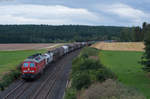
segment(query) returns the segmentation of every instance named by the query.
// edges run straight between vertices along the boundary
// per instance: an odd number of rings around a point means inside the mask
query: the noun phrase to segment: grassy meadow
[[[25,50],[21,51],[0,51],[0,78],[6,73],[10,71],[11,70],[17,69],[15,68],[26,58],[30,55],[40,52],[44,52],[47,50]]]
[[[150,76],[148,76],[148,74],[142,70],[142,66],[137,62],[140,61],[141,55],[142,57],[143,52],[127,51],[100,51],[100,54],[99,54],[102,64],[103,64],[112,70],[117,76],[119,81],[128,86],[136,89],[140,92],[148,98],[146,99],[150,99]]]

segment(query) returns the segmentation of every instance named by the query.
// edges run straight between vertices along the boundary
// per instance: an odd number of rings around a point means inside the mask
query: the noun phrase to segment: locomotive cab
[[[27,78],[25,77],[33,78],[34,78],[34,77],[36,73],[36,68],[37,70],[36,65],[36,63],[31,61],[32,62],[24,62],[22,66],[22,74],[23,72],[22,78]]]

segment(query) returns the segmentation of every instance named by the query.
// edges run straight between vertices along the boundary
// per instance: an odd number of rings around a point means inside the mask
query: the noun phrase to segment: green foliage
[[[92,83],[98,82],[102,82],[110,78],[115,78],[115,75],[109,70],[101,64],[99,59],[92,58],[94,57],[98,57],[99,55],[99,50],[95,49],[96,48],[87,47],[83,49],[78,57],[73,60],[72,65],[71,83],[71,88],[68,89],[65,96],[65,99],[74,99],[78,98],[75,96],[77,96],[77,92],[83,89],[87,89]]]
[[[127,42],[139,42],[144,41],[144,40],[146,36],[145,37],[146,33],[147,28],[146,30],[147,24],[145,21],[143,24],[143,28],[139,27],[140,26],[128,28],[123,28],[121,32],[120,33],[120,37],[119,35],[120,41]]]
[[[65,99],[76,99],[76,95],[77,91],[75,89],[71,88],[67,89],[67,91],[65,95]]]
[[[141,56],[142,56],[143,52],[126,51],[101,51],[100,54],[102,64],[103,64],[113,72],[114,72],[120,82],[130,87],[136,88],[138,90],[142,93],[148,98],[146,99],[150,99],[150,93],[149,95],[150,89],[150,85],[149,87],[150,81],[149,76],[146,72],[142,70],[142,65],[137,61],[139,61]]]
[[[136,31],[134,33],[136,43],[137,42],[145,40],[144,39],[144,35],[141,28],[139,27],[135,27],[134,31]]]
[[[93,70],[97,70],[97,69],[102,67],[102,66],[99,62],[99,61],[92,59],[79,57],[77,58],[73,61],[72,72],[73,73],[80,71],[84,71]]]
[[[120,40],[123,42],[128,42],[135,41],[134,30],[134,28],[126,28],[122,29],[122,30],[120,34]]]
[[[81,57],[85,55],[92,56],[98,56],[99,52],[99,50],[95,48],[87,47],[86,47],[81,51],[80,55]]]
[[[15,70],[11,71],[3,76],[2,79],[2,81],[0,83],[0,89],[3,90],[4,90],[4,88],[8,86],[11,82],[15,80],[19,77],[21,73],[20,70]]]
[[[115,37],[118,38],[120,32],[124,27],[103,26],[91,26],[73,25],[64,25],[60,26],[42,25],[0,25],[0,43],[39,43],[56,42],[61,42],[76,41],[80,41],[97,40],[110,40]]]
[[[144,43],[146,47],[145,48],[145,52],[142,58],[142,63],[144,66],[143,70],[144,68],[144,70],[149,72],[150,70],[150,24],[148,24],[144,23],[143,26],[143,30],[146,34],[145,35],[145,39]]]
[[[114,74],[109,70],[101,64],[99,60],[92,58],[89,57],[93,56],[98,57],[98,55],[99,51],[97,49],[89,47],[85,48],[84,48],[81,52],[79,56],[75,59],[74,60],[72,64],[72,86],[78,90],[82,89],[83,88],[87,88],[92,82],[99,81],[101,82],[109,78],[114,78]]]
[[[73,76],[72,81],[72,87],[76,88],[77,90],[81,90],[83,88],[88,88],[88,87],[91,83],[91,81],[89,76],[90,75],[85,72],[75,72],[77,73]]]
[[[106,26],[93,26],[75,25],[64,25],[60,26],[42,25],[0,25],[0,43],[41,43],[56,42],[54,43],[61,42],[67,42],[80,41],[78,42],[85,41],[91,41],[89,40],[96,41],[111,40],[122,41],[126,41],[124,42],[131,41],[143,41],[144,39],[145,31],[139,27],[124,27]],[[143,27],[144,27],[148,24],[144,23],[143,22]]]
[[[109,78],[113,78],[111,79],[115,78],[115,74],[112,73],[109,69],[103,68],[98,70],[97,69],[96,76],[97,80],[101,82],[104,81]]]

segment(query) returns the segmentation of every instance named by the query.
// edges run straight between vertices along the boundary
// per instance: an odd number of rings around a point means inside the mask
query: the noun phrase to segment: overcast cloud
[[[103,0],[0,0],[0,24],[45,24],[56,25],[71,24],[92,25],[106,25],[127,26],[134,26],[141,25],[144,21],[149,22],[150,22],[150,10],[149,6],[150,2],[149,0],[138,1],[140,0],[107,0],[109,1]]]

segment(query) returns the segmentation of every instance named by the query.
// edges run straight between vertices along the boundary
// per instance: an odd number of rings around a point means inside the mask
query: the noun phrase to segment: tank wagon
[[[52,62],[54,62],[58,60],[63,56],[71,52],[81,48],[85,46],[91,45],[93,43],[89,42],[80,42],[78,43],[68,44],[52,50],[47,52],[43,54],[38,53],[28,57],[28,58],[23,61],[25,62],[23,62],[21,67],[22,77],[24,79],[34,79],[37,75],[42,74],[44,70],[48,65],[49,64]]]

